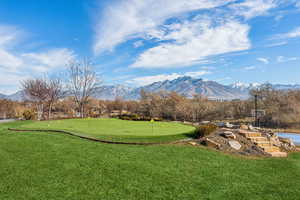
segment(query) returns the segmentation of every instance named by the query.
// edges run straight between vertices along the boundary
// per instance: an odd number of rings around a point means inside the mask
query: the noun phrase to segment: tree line
[[[19,117],[42,120],[59,118],[88,117],[115,116],[125,116],[129,119],[135,119],[140,118],[144,119],[155,118],[165,120],[197,122],[205,121],[228,120],[236,120],[247,119],[251,121],[253,118],[252,114],[254,109],[254,97],[257,97],[257,108],[264,111],[264,115],[259,117],[260,122],[262,126],[275,127],[296,127],[300,125],[300,91],[294,90],[286,91],[280,90],[276,90],[269,84],[265,84],[258,88],[254,89],[250,92],[250,98],[246,100],[216,101],[210,100],[205,97],[200,95],[196,95],[192,98],[187,98],[174,92],[167,92],[163,91],[155,93],[150,93],[145,91],[141,91],[139,100],[125,100],[118,96],[114,101],[102,100],[93,99],[101,82],[93,69],[91,62],[84,60],[85,61],[69,63],[66,78],[39,78],[29,79],[22,82],[22,88],[24,92],[24,102],[14,102],[6,100],[0,100],[0,118],[13,117]]]

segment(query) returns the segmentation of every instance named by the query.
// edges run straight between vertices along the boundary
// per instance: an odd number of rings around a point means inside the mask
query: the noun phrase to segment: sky
[[[101,78],[104,84],[122,84],[134,87],[142,86],[158,81],[170,80],[184,76],[216,81],[223,84],[242,83],[265,83],[300,84],[300,0],[142,0],[28,0],[24,1],[16,0],[0,0],[0,93],[10,94],[20,90],[20,82],[27,79],[48,75],[63,74],[71,60],[91,59],[94,69]]]

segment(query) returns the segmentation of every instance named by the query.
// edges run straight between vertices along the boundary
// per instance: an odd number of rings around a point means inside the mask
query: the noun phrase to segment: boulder
[[[201,121],[200,124],[203,125],[210,124],[212,122],[208,121]]]
[[[220,144],[208,138],[206,138],[205,142],[207,146],[219,149],[221,146]]]
[[[293,151],[297,148],[296,147],[292,140],[288,138],[286,138],[278,137],[279,142],[280,140],[281,146],[281,147],[287,151]]]
[[[278,135],[273,135],[270,137],[268,137],[271,143],[276,146],[279,147],[280,147],[282,143],[281,142],[277,136]]]
[[[236,150],[240,150],[242,146],[239,142],[234,140],[230,140],[229,143],[229,144],[231,147],[232,148]]]
[[[188,142],[189,144],[193,146],[197,146],[199,144],[195,142]]]
[[[280,157],[278,158],[282,157],[286,157],[289,155],[285,152],[270,152],[272,153],[268,153],[273,157]]]
[[[226,122],[225,127],[228,128],[233,128],[234,126],[235,125],[228,123],[230,122]]]
[[[292,140],[288,138],[279,137],[279,139],[282,143],[286,143],[291,145],[294,146],[295,146]]]
[[[229,131],[224,131],[226,132],[222,133],[222,136],[226,137],[224,138],[236,139],[236,136],[233,132]]]
[[[250,131],[255,131],[260,130],[256,127],[251,126],[253,125],[249,125],[248,128]]]
[[[249,130],[249,127],[247,125],[243,124],[240,126],[240,129],[245,130]]]

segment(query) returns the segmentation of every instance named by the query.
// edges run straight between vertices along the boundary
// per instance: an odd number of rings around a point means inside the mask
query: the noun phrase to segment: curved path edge
[[[32,129],[24,129],[8,128],[9,131],[22,132],[45,132],[60,133],[69,135],[77,137],[91,141],[104,143],[109,144],[115,144],[132,145],[156,145],[171,144],[175,144],[181,142],[183,141],[179,141],[160,143],[151,143],[133,142],[120,142],[104,140],[91,137],[79,135],[75,133],[67,131],[59,130],[50,130],[44,129],[46,130]]]

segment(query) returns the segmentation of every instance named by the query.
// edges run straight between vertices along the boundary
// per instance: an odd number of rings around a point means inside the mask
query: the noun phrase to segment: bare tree
[[[51,117],[51,113],[53,104],[63,97],[64,95],[64,91],[62,82],[60,78],[49,78],[47,81],[47,93],[48,111],[48,119],[52,118]]]
[[[21,83],[22,87],[23,90],[25,94],[25,98],[27,98],[31,101],[36,103],[37,110],[38,116],[37,115],[38,120],[41,120],[43,116],[44,109],[44,105],[47,100],[48,96],[48,90],[47,81],[44,79],[39,78],[35,79],[30,79],[26,80]]]
[[[73,62],[69,64],[69,82],[68,87],[70,94],[74,96],[75,103],[77,104],[79,113],[82,118],[85,116],[85,106],[88,102],[89,98],[95,93],[100,84],[100,82],[96,75],[95,71],[93,71],[91,62],[85,59],[81,62]]]

